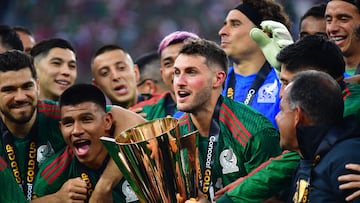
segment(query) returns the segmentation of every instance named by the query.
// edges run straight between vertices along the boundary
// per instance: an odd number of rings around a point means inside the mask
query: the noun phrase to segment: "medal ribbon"
[[[255,95],[260,87],[264,82],[267,76],[270,72],[271,71],[271,67],[269,63],[266,62],[257,74],[250,88],[247,93],[245,98],[243,102],[244,103],[247,105],[251,105]],[[234,99],[235,97],[235,91],[234,92],[236,85],[235,70],[233,67],[233,69],[229,74],[229,83],[227,89],[227,97]]]
[[[220,134],[219,117],[219,113],[222,102],[222,97],[220,96],[218,100],[213,114],[212,117],[208,139],[207,152],[206,150],[205,165],[204,169],[202,172],[202,185],[201,190],[205,197],[210,201],[214,194],[210,194],[210,189],[212,185],[212,167],[214,163],[214,157],[217,144]]]
[[[32,196],[33,186],[35,180],[35,176],[37,171],[37,163],[36,159],[37,153],[37,149],[36,142],[34,138],[36,136],[31,136],[30,138],[27,156],[26,159],[26,171],[25,180],[23,180],[21,175],[18,161],[16,157],[15,150],[16,152],[15,146],[13,141],[13,137],[9,131],[1,121],[2,139],[5,151],[7,153],[7,157],[15,179],[26,196],[27,200],[31,200]],[[37,131],[36,126],[31,129],[30,135],[36,135]]]

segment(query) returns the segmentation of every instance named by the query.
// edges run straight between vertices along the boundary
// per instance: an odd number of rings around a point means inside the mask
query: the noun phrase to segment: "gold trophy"
[[[104,137],[100,138],[122,173],[132,187],[140,202],[162,203],[172,203],[183,202],[178,198],[187,199],[197,196],[198,184],[198,159],[196,133],[194,132],[180,138],[178,120],[174,118],[162,118],[146,122],[126,130],[117,135],[115,139]]]

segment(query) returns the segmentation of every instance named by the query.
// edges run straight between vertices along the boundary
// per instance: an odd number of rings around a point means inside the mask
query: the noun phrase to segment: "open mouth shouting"
[[[185,90],[180,90],[178,91],[177,92],[177,102],[181,103],[185,101],[188,97],[190,94],[191,93]]]
[[[91,141],[89,140],[78,140],[73,143],[75,153],[80,157],[83,156],[87,155],[88,151],[89,153]]]

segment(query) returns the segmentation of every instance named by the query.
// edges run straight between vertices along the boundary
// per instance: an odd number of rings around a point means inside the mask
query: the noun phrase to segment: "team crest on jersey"
[[[275,79],[273,83],[268,83],[261,86],[258,91],[258,97],[257,102],[260,103],[275,103],[276,101],[277,95],[279,91],[278,85],[278,81]]]
[[[222,167],[222,173],[225,174],[231,173],[239,171],[239,169],[237,165],[237,158],[232,149],[230,148],[231,149],[226,149],[221,152],[219,160]]]
[[[138,200],[138,199],[135,193],[131,187],[127,180],[126,179],[122,185],[122,192],[125,196],[126,198],[126,202],[133,202]]]
[[[52,147],[50,142],[46,142],[48,143],[46,145],[42,145],[38,147],[37,152],[37,161],[39,165],[47,158],[52,155],[54,154],[54,149]]]

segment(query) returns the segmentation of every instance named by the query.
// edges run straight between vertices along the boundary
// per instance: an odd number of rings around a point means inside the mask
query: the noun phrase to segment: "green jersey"
[[[226,97],[220,96],[223,101],[221,104],[219,112],[219,123],[220,133],[215,148],[211,175],[212,185],[215,191],[231,183],[241,177],[245,176],[271,157],[278,156],[281,152],[279,144],[279,134],[268,119],[258,112],[245,104],[235,101]],[[197,129],[195,128],[188,113],[179,118],[180,131],[183,136]],[[201,168],[203,169],[207,158],[208,142],[208,137],[199,136],[199,156]]]
[[[0,127],[2,135],[2,139],[0,139],[0,156],[4,157],[8,164],[8,166],[13,172],[13,178],[24,190],[28,200],[30,200],[31,196],[31,190],[37,169],[38,164],[39,164],[55,152],[65,147],[65,143],[59,128],[60,113],[60,109],[56,102],[50,101],[38,101],[37,110],[37,116],[36,121],[29,133],[25,138],[19,139],[15,138],[7,128],[1,119],[0,122]],[[29,181],[30,179],[30,188],[28,185]]]
[[[104,160],[103,167],[97,170],[88,168],[79,162],[71,149],[68,145],[64,150],[57,153],[50,158],[49,158],[40,166],[38,174],[35,182],[34,191],[34,197],[40,197],[57,192],[62,186],[66,181],[72,178],[81,177],[87,184],[88,190],[88,196],[90,196],[107,163],[108,159]],[[114,202],[124,203],[129,202],[139,202],[129,183],[123,178],[118,185],[114,188],[112,193]]]
[[[359,117],[360,119],[360,85],[358,84],[348,83],[344,89],[343,91],[344,109],[344,117],[350,115],[355,115]]]
[[[280,156],[266,162],[256,170],[257,172],[250,175],[236,187],[232,190],[226,193],[221,199],[225,201],[230,199],[234,202],[243,202],[254,203],[261,202],[275,195],[279,195],[280,199],[286,200],[289,190],[292,178],[292,176],[298,165],[301,157],[295,152],[286,151]],[[360,85],[356,84],[347,84],[343,90],[344,110],[344,116],[357,115],[360,119]]]
[[[15,182],[13,177],[13,173],[11,171],[7,166],[8,165],[5,160],[1,156],[0,159],[0,182],[7,185],[2,187],[4,188],[2,189],[6,188],[6,190],[3,190],[0,194],[0,202],[4,202],[22,203],[27,202],[19,186]]]
[[[176,105],[171,96],[170,92],[167,92],[161,95],[156,95],[151,98],[152,99],[146,100],[137,104],[130,108],[132,109],[140,107],[142,107],[142,112],[147,114],[146,115],[146,119],[148,120],[152,120],[158,118],[162,118],[168,116],[172,116],[176,111]]]

